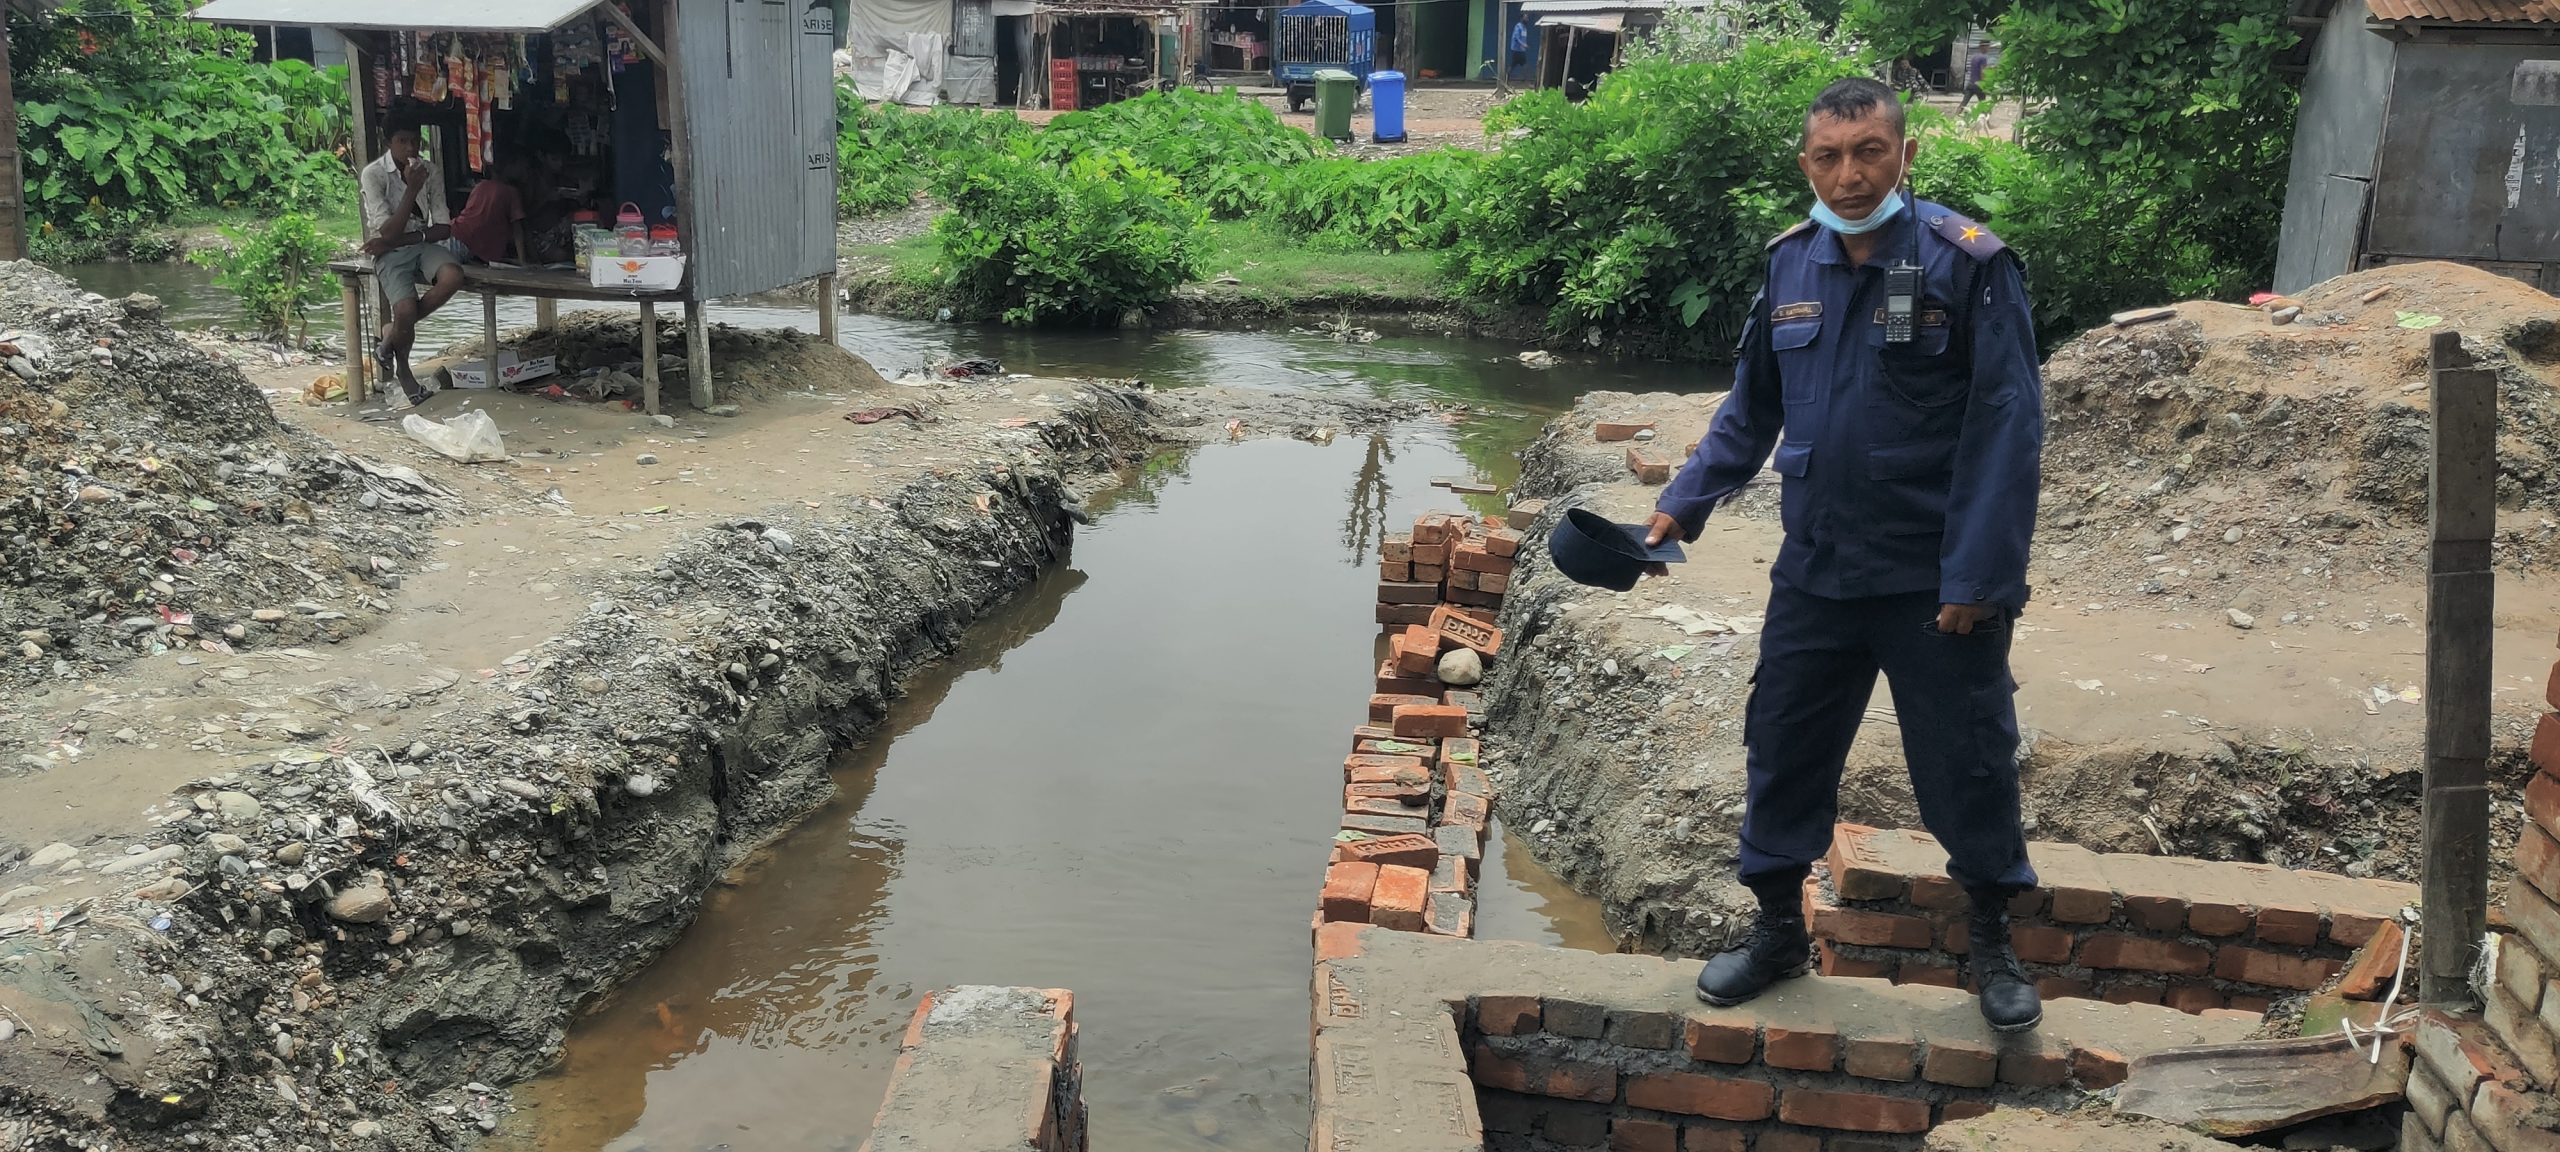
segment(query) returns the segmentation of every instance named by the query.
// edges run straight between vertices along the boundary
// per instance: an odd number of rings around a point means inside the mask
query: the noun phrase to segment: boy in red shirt
[[[452,233],[480,263],[494,263],[510,260],[519,263],[531,263],[522,225],[526,217],[520,185],[525,181],[526,167],[521,157],[511,157],[499,163],[494,178],[484,180],[474,187],[463,211],[452,220]]]

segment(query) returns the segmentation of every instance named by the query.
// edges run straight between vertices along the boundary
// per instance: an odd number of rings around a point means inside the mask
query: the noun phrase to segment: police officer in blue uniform
[[[1699,995],[1717,1005],[1737,1004],[1806,969],[1810,946],[1800,892],[1811,863],[1830,850],[1840,776],[1880,670],[1888,681],[1922,820],[1949,853],[1949,872],[1971,896],[1969,972],[1988,1022],[2004,1032],[2034,1027],[2041,1003],[2012,952],[2005,905],[2036,884],[2020,823],[2010,646],[2013,622],[2029,598],[2025,575],[2040,480],[2043,393],[2021,262],[1978,224],[1902,190],[1916,148],[1894,92],[1862,77],[1831,84],[1809,109],[1799,162],[1818,198],[1811,217],[1770,242],[1766,285],[1745,324],[1734,386],[1695,454],[1661,497],[1649,533],[1695,540],[1712,508],[1755,476],[1765,459],[1781,475],[1783,531],[1745,723],[1748,782],[1738,870],[1760,905],[1748,938],[1705,966]]]

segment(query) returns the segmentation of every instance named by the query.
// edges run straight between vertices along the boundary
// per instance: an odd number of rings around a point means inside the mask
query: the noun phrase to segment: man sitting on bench
[[[391,400],[394,407],[409,408],[424,402],[430,393],[413,376],[408,358],[418,322],[445,304],[462,287],[463,273],[458,258],[445,242],[452,232],[443,181],[433,162],[421,154],[421,134],[415,120],[396,117],[387,129],[385,154],[361,171],[362,205],[366,238],[363,250],[374,257],[377,280],[390,308],[389,321],[374,355],[380,378],[399,385]]]

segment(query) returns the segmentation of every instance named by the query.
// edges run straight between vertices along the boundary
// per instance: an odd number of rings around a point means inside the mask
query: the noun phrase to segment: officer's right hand
[[[1646,542],[1648,548],[1657,546],[1667,539],[1681,538],[1682,531],[1676,521],[1665,513],[1655,512],[1649,521]],[[1647,576],[1667,576],[1669,572],[1667,565],[1659,562],[1650,562],[1643,567],[1643,574]]]

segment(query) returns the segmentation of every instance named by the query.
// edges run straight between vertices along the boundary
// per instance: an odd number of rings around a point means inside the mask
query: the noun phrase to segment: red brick
[[[1438,820],[1441,825],[1468,828],[1481,839],[1486,834],[1491,819],[1490,802],[1487,798],[1465,793],[1451,793],[1445,799],[1442,813]]]
[[[1485,622],[1474,615],[1444,605],[1434,611],[1430,627],[1441,635],[1442,650],[1463,646],[1474,650],[1482,657],[1498,657],[1502,640],[1501,630]]]
[[[2369,1001],[2379,999],[2385,995],[2399,971],[2405,929],[2396,922],[2381,922],[2375,934],[2352,957],[2337,990],[2340,995],[2349,999]]]
[[[1472,570],[1453,567],[1447,571],[1446,580],[1449,589],[1476,590],[1477,581],[1480,574]]]
[[[1512,1036],[1535,1033],[1539,1027],[1541,1002],[1538,998],[1529,996],[1483,995],[1476,999],[1476,1019],[1478,1029],[1487,1035]]]
[[[2166,1006],[2189,1014],[2200,1014],[2205,1011],[2221,1008],[2224,1003],[2222,995],[2210,986],[2191,984],[2183,984],[2168,989],[2163,1001]]]
[[[1382,724],[1392,724],[1395,711],[1399,707],[1422,706],[1436,706],[1436,697],[1413,694],[1377,694],[1370,698],[1368,714],[1372,722]],[[1404,735],[1401,731],[1396,734],[1400,736]]]
[[[1984,1100],[1950,1100],[1941,1106],[1939,1120],[1940,1124],[1950,1124],[1963,1120],[1991,1114],[1997,1108],[1993,1102]]]
[[[1850,1131],[1880,1133],[1916,1133],[1926,1131],[1930,1125],[1930,1109],[1926,1100],[1865,1093],[1789,1088],[1781,1098],[1779,1118],[1788,1123]]]
[[[1406,675],[1399,672],[1392,660],[1380,663],[1373,681],[1373,693],[1381,695],[1412,695],[1437,699],[1445,687],[1434,675]]]
[[[1382,602],[1376,605],[1375,619],[1378,624],[1393,627],[1427,622],[1432,605],[1424,603],[1392,603]]]
[[[1446,592],[1446,599],[1450,604],[1474,606],[1490,609],[1499,609],[1504,599],[1503,595],[1488,592],[1451,589]]]
[[[1462,524],[1455,518],[1445,513],[1427,513],[1416,519],[1410,542],[1416,546],[1440,544],[1464,532]]]
[[[2468,1114],[2469,1121],[2486,1139],[2490,1147],[2506,1152],[2560,1152],[2560,1133],[2542,1125],[2550,1122],[2550,1098],[2549,1094],[2520,1092],[2503,1084],[2492,1082],[2481,1087]]]
[[[1683,1125],[1683,1137],[1687,1152],[1746,1152],[1749,1140],[1743,1131],[1733,1129],[1700,1125]]]
[[[2003,1083],[2031,1087],[2057,1087],[2068,1081],[2071,1071],[2068,1053],[2037,1048],[2016,1048],[2002,1054],[1999,1059],[1998,1076]]]
[[[1414,580],[1410,581],[1381,581],[1378,587],[1377,601],[1383,605],[1433,605],[1439,600],[1440,589],[1436,582]],[[1417,565],[1414,574],[1419,575],[1420,569]]]
[[[1763,1061],[1773,1067],[1804,1071],[1828,1072],[1833,1070],[1839,1060],[1840,1037],[1836,1032],[1825,1029],[1785,1029],[1772,1027],[1765,1030]]]
[[[1479,543],[1471,542],[1453,549],[1450,566],[1454,572],[1507,575],[1513,570],[1515,563],[1513,559],[1494,555]]]
[[[1449,589],[1440,586],[1446,575],[1445,565],[1434,564],[1430,565],[1416,564],[1413,570],[1416,582],[1428,584],[1438,588],[1444,598]]]
[[[1409,536],[1401,535],[1388,535],[1381,540],[1379,555],[1383,561],[1410,563],[1411,540]]]
[[[1931,911],[1961,911],[1969,908],[1970,900],[1959,885],[1947,876],[1921,875],[1908,878],[1908,899],[1915,908]]]
[[[2124,984],[2109,988],[2101,997],[2105,1002],[2119,1004],[2145,1004],[2158,1005],[2163,1003],[2164,993],[2162,988],[2150,985]]]
[[[2092,988],[2087,982],[2074,978],[2055,976],[2037,978],[2036,985],[2039,997],[2047,1001],[2062,999],[2086,999],[2093,998]]]
[[[2541,717],[2531,739],[2529,754],[2533,762],[2545,772],[2560,775],[2560,714],[2546,712]]]
[[[1782,1131],[1763,1132],[1754,1139],[1751,1152],[1822,1152],[1823,1140],[1818,1136],[1808,1132]]]
[[[1429,784],[1392,780],[1379,783],[1352,783],[1345,786],[1346,801],[1358,799],[1375,799],[1391,801],[1408,808],[1419,808],[1427,804],[1430,795]]]
[[[2216,937],[2239,936],[2254,927],[2254,911],[2249,905],[2199,900],[2191,905],[2188,916],[2188,926],[2197,934]]]
[[[1529,1072],[1525,1064],[1480,1045],[1473,1050],[1470,1061],[1470,1077],[1477,1085],[1522,1093],[1531,1092]]]
[[[1417,757],[1354,756],[1345,760],[1345,786],[1374,785],[1391,785],[1405,787],[1418,787],[1427,795],[1430,785],[1429,771]]]
[[[1902,1082],[1915,1079],[1920,1055],[1917,1043],[1907,1038],[1895,1037],[1860,1037],[1846,1039],[1843,1069],[1848,1075],[1871,1079]]]
[[[2014,923],[2012,927],[2012,946],[2020,959],[2030,963],[2061,964],[2071,961],[2076,936],[2070,930],[2029,923]]]
[[[1812,928],[1814,937],[1841,944],[1921,950],[1931,948],[1935,933],[1929,921],[1916,916],[1843,908],[1824,907],[1817,909]]]
[[[1443,857],[1434,867],[1432,889],[1434,893],[1452,893],[1464,895],[1472,892],[1474,863],[1463,856],[1451,855]]]
[[[2261,1017],[2272,1008],[2273,1000],[2267,997],[2238,995],[2231,995],[2226,1006],[2228,1010]]]
[[[1472,714],[1483,711],[1483,703],[1481,695],[1477,691],[1457,689],[1449,689],[1442,695],[1442,703],[1448,706],[1464,708]]]
[[[1356,795],[1347,791],[1344,800],[1344,811],[1350,815],[1396,817],[1419,816],[1421,808],[1409,806],[1398,799]]]
[[[1626,463],[1637,482],[1648,485],[1658,485],[1669,481],[1671,470],[1670,462],[1636,447],[1629,447],[1625,454]]]
[[[1856,901],[1897,899],[1903,895],[1906,880],[1902,874],[1882,868],[1868,845],[1878,832],[1872,826],[1844,823],[1835,827],[1833,843],[1827,861],[1833,883],[1841,899]]]
[[[1987,1088],[1996,1083],[1999,1055],[1995,1049],[1971,1043],[1933,1040],[1927,1045],[1922,1065],[1922,1078],[1932,1083],[1961,1087]]]
[[[1465,709],[1442,705],[1428,698],[1416,698],[1416,702],[1399,703],[1390,710],[1394,730],[1399,737],[1420,737],[1439,738],[1463,736],[1467,730],[1467,714]]]
[[[2524,798],[2525,808],[2532,821],[2547,832],[2560,836],[2560,778],[2547,773],[2536,773],[2526,784]]]
[[[1487,550],[1497,557],[1515,557],[1526,540],[1522,532],[1508,528],[1499,528],[1487,532],[1485,543]]]
[[[1380,870],[1376,863],[1356,862],[1334,863],[1328,867],[1320,905],[1321,913],[1327,921],[1367,922],[1374,890]]]
[[[1507,573],[1482,573],[1477,575],[1477,588],[1481,593],[1498,596],[1507,593],[1508,587],[1516,575]]]
[[[1962,970],[1954,966],[1918,960],[1906,960],[1900,967],[1895,978],[1895,983],[1950,988],[1962,987]]]
[[[1379,579],[1382,584],[1395,583],[1411,583],[1411,573],[1412,567],[1409,560],[1387,560],[1382,558],[1379,565]]]
[[[2101,932],[2093,935],[2080,947],[2080,962],[2085,966],[2097,969],[2125,969],[2183,975],[2202,975],[2211,969],[2214,957],[2203,948],[2181,942],[2126,934]]]
[[[1444,568],[1447,562],[1450,545],[1445,542],[1437,542],[1428,544],[1418,543],[1412,546],[1410,556],[1411,562],[1417,571],[1433,568]]]
[[[1609,1145],[1612,1152],[1678,1152],[1678,1128],[1667,1122],[1618,1117],[1610,1122]]]
[[[2121,898],[2128,919],[2136,926],[2148,932],[2177,933],[2184,929],[2187,913],[2186,900],[2173,896],[2145,895],[2126,895]]]
[[[1439,656],[1438,635],[1425,625],[1413,625],[1402,629],[1397,635],[1393,646],[1395,664],[1399,670],[1409,675],[1419,676],[1430,673],[1436,668]]]
[[[2329,959],[2305,958],[2239,946],[2226,946],[2217,953],[2214,971],[2219,978],[2237,983],[2305,991],[2318,988],[2343,968],[2341,962]]]
[[[2321,918],[2317,908],[2299,905],[2261,907],[2256,918],[2256,937],[2259,943],[2298,947],[2308,947],[2318,943],[2321,935]]]
[[[1684,1034],[1686,1047],[1692,1059],[1702,1062],[1733,1064],[1748,1064],[1755,1058],[1758,1041],[1758,1031],[1755,1024],[1703,1020],[1692,1017],[1684,1020]]]
[[[1844,978],[1889,978],[1892,974],[1896,965],[1892,962],[1845,956],[1828,940],[1817,940],[1815,947],[1819,973],[1825,977]]]
[[[1640,431],[1656,429],[1655,422],[1602,422],[1595,422],[1593,429],[1595,440],[1603,443],[1632,441]]]
[[[2560,890],[2560,844],[2538,826],[2528,823],[2522,831],[2513,854],[2516,871],[2547,897]]]
[[[1428,836],[1405,834],[1341,842],[1338,846],[1350,860],[1361,861],[1381,866],[1399,866],[1427,870],[1437,865],[1438,847]]]
[[[2058,923],[2077,924],[2103,924],[2113,917],[2114,892],[2105,889],[2074,887],[2056,887],[2051,891],[2050,918]]]
[[[1615,1100],[1618,1090],[1618,1075],[1614,1066],[1585,1062],[1558,1062],[1546,1070],[1541,1085],[1541,1094],[1562,1099],[1607,1103]]]
[[[1424,869],[1390,865],[1380,869],[1370,901],[1370,922],[1378,926],[1399,931],[1422,931],[1425,926],[1424,911],[1429,899],[1430,873]]]
[[[1338,923],[1319,923],[1316,932],[1316,958],[1318,962],[1352,958],[1362,953],[1363,943],[1360,933],[1366,929],[1365,923],[1342,922]]]
[[[1392,739],[1392,730],[1381,723],[1372,722],[1360,725],[1353,729],[1354,752],[1358,751],[1361,743],[1368,741]]]
[[[1766,1120],[1773,1113],[1774,1089],[1764,1082],[1700,1074],[1671,1072],[1632,1075],[1625,1082],[1626,1102],[1629,1106],[1741,1122]]]
[[[2070,1075],[2084,1091],[2099,1091],[2122,1083],[2128,1075],[2128,1061],[2119,1053],[2105,1049],[2082,1048],[2074,1051],[2070,1058]]]

